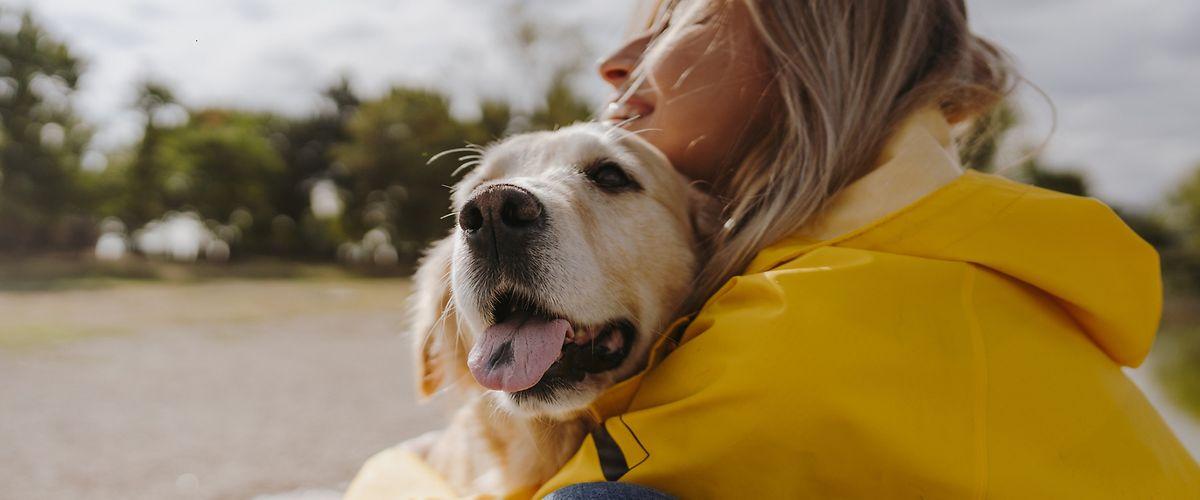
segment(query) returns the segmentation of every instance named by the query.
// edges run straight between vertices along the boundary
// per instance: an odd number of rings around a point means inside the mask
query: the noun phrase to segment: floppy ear
[[[410,300],[411,320],[409,331],[414,341],[417,390],[422,399],[428,398],[444,385],[455,380],[466,372],[466,354],[465,347],[459,337],[457,320],[452,303],[451,289],[449,280],[453,249],[452,235],[434,243],[423,258],[414,276],[414,290]]]

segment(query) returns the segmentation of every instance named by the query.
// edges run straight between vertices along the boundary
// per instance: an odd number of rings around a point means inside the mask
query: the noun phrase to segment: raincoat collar
[[[903,121],[885,147],[876,168],[838,193],[818,216],[802,230],[762,250],[746,269],[747,274],[766,271],[820,244],[828,244],[844,239],[869,227],[960,178],[963,174],[951,136],[950,125],[941,112],[933,108],[924,108]]]
[[[800,232],[799,236],[814,240],[828,240],[850,232],[909,204],[958,178],[963,173],[950,134],[949,124],[939,111],[932,109],[923,109],[902,123],[897,132],[885,146],[878,165],[869,173],[842,190],[831,200],[828,206],[816,219]]]

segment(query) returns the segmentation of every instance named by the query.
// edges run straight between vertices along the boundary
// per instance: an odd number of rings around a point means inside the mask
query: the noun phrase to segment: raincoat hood
[[[972,171],[963,173],[956,160],[948,125],[938,112],[927,109],[907,121],[885,149],[882,165],[841,192],[822,216],[807,229],[762,251],[746,273],[764,272],[809,251],[814,245],[835,245],[932,259],[973,263],[1014,278],[1053,296],[1108,356],[1121,365],[1136,367],[1144,360],[1152,344],[1160,319],[1162,299],[1158,254],[1101,201],[1012,183],[1001,178]]]

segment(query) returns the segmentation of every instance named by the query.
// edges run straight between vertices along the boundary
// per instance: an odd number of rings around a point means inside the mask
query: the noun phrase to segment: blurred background
[[[14,498],[335,498],[369,454],[438,425],[440,407],[414,403],[406,343],[399,335],[409,274],[424,245],[445,232],[454,157],[426,164],[437,152],[522,131],[550,128],[591,117],[609,92],[593,74],[594,61],[627,35],[636,0],[422,1],[215,0],[201,3],[160,0],[0,0],[0,482]],[[969,0],[975,29],[1011,50],[1029,82],[1000,109],[968,129],[961,153],[967,165],[1057,190],[1101,198],[1162,254],[1168,293],[1161,335],[1148,364],[1130,373],[1193,452],[1200,453],[1200,117],[1200,4],[1189,0],[1085,2]]]

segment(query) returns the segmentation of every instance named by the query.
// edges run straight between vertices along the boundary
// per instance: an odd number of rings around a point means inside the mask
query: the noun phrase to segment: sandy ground
[[[79,499],[191,499],[250,498],[260,494],[343,488],[366,457],[385,447],[436,426],[436,408],[416,406],[411,390],[406,345],[398,335],[406,284],[402,281],[343,281],[335,282],[243,282],[181,286],[133,285],[104,290],[0,295],[0,484],[5,486],[0,498]],[[30,329],[54,341],[30,340]]]
[[[0,481],[2,498],[77,499],[160,499],[275,498],[324,500],[335,497],[371,453],[437,426],[439,409],[414,404],[406,345],[399,333],[407,284],[403,280],[224,282],[192,285],[136,284],[104,289],[0,294]],[[1200,426],[1170,404],[1143,369],[1133,375],[1196,455],[1200,453]]]

